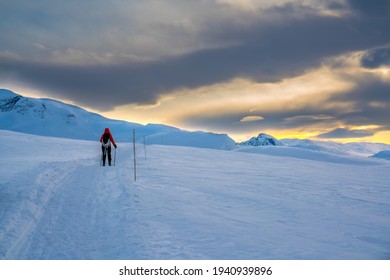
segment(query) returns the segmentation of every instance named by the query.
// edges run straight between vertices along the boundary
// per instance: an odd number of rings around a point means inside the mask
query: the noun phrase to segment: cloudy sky
[[[142,123],[162,123],[190,130],[204,130],[228,134],[236,140],[244,140],[263,131],[280,138],[293,137],[343,141],[355,140],[390,142],[390,0],[154,0],[70,0],[64,1],[42,0],[0,0],[0,88],[6,88],[27,96],[54,98],[75,104],[109,117]]]

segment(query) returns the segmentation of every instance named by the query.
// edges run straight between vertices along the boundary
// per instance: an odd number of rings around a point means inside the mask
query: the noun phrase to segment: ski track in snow
[[[97,155],[99,148],[96,143],[36,137],[2,132],[1,139],[11,140],[25,146],[22,150],[31,163],[24,163],[20,154],[13,158],[10,152],[5,157],[14,162],[8,172],[4,163],[0,167],[0,258],[5,259],[388,259],[390,255],[390,221],[389,162],[373,159],[359,160],[353,164],[338,163],[277,156],[181,147],[147,146],[147,157],[145,161],[142,144],[138,148],[138,180],[134,183],[132,165],[132,146],[120,143],[115,167],[100,167]],[[39,146],[32,145],[42,139]]]

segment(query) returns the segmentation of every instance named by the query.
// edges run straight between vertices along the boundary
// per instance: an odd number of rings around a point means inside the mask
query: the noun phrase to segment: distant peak
[[[283,143],[278,140],[274,137],[268,134],[264,133],[260,133],[257,137],[253,137],[250,139],[246,141],[240,143],[240,145],[251,146],[283,146]]]
[[[268,134],[264,133],[258,133],[260,134],[256,137],[261,138],[270,138],[277,139],[272,136]]]

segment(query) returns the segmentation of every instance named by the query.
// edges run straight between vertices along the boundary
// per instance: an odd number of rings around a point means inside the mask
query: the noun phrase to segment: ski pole
[[[102,148],[102,153],[100,157],[100,166],[102,166],[103,162],[103,158],[104,152]]]
[[[102,166],[105,161],[107,150],[107,149],[105,146],[103,149],[103,152],[101,164]]]
[[[117,148],[115,146],[114,159],[114,165],[115,167],[116,157],[116,150]]]
[[[105,162],[106,160],[106,156],[107,158],[108,161],[108,154],[107,153],[108,149],[109,148],[105,147],[104,160]]]

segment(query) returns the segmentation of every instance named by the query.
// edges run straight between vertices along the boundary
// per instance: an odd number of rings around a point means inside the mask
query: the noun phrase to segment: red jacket
[[[107,141],[109,138],[110,142],[110,147],[111,145],[111,141],[116,147],[116,144],[109,129],[110,128],[105,128],[104,132],[101,136],[100,141],[103,145],[103,140]]]

